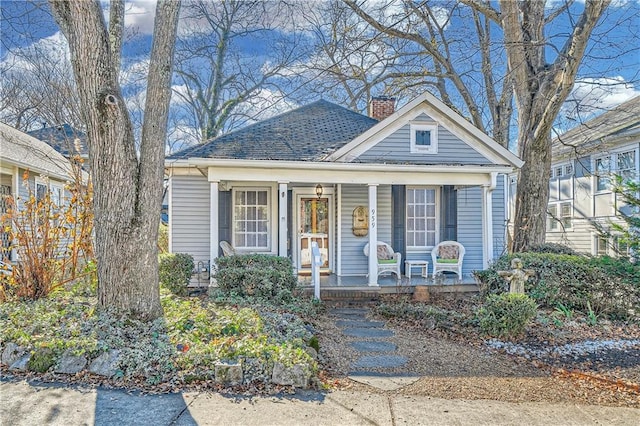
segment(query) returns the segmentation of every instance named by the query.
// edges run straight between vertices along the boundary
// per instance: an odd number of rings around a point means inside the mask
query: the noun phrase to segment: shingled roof
[[[602,114],[570,130],[554,139],[552,144],[553,156],[560,157],[576,152],[581,155],[596,151],[601,151],[605,148],[603,145],[603,139],[631,134],[637,134],[640,127],[640,96],[637,96]]]
[[[83,158],[88,158],[88,149],[86,145],[86,135],[67,124],[59,126],[51,126],[28,132],[29,135],[47,143],[68,159],[75,155],[79,155]]]
[[[200,145],[183,150],[168,157],[168,159],[207,158],[262,160],[279,160],[320,161],[376,124],[376,120],[327,101],[321,100],[256,123],[213,139]]]

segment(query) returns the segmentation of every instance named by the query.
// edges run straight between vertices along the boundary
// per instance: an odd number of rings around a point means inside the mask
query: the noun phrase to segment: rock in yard
[[[291,367],[286,367],[283,363],[275,362],[272,377],[272,383],[282,385],[294,386],[294,387],[306,389],[309,385],[309,379],[311,375],[306,365],[297,364]]]
[[[76,356],[72,355],[70,350],[66,350],[58,362],[58,365],[55,370],[56,373],[71,374],[75,374],[83,370],[87,363],[87,359],[83,356]]]
[[[23,354],[19,359],[14,362],[13,362],[9,368],[9,370],[18,370],[22,371],[27,370],[27,365],[32,355],[28,354]]]
[[[117,370],[117,366],[120,358],[120,350],[111,350],[111,351],[104,353],[94,360],[89,367],[89,371],[92,373],[108,377],[112,377],[116,374]]]
[[[243,383],[243,372],[241,364],[221,363],[215,363],[215,382],[228,385],[237,385]]]
[[[0,362],[5,365],[10,366],[23,356],[25,353],[25,349],[19,346],[14,343],[8,343],[5,347],[0,358]]]
[[[315,348],[308,346],[305,348],[305,352],[307,352],[312,359],[317,360],[318,358],[318,354]]]

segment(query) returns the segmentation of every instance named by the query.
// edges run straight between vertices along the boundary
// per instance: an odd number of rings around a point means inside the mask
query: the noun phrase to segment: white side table
[[[405,260],[405,276],[411,279],[412,271],[412,267],[421,267],[421,275],[424,279],[428,277],[428,266],[429,262],[425,260]]]

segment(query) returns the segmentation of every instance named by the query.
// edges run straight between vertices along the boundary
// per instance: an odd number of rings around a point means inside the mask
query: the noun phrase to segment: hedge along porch
[[[377,286],[376,241],[387,242],[406,259],[430,260],[431,248],[443,240],[457,240],[467,248],[462,272],[467,277],[474,269],[480,269],[504,249],[504,176],[521,165],[520,160],[491,140],[428,93],[380,122],[324,101],[320,101],[217,138],[207,143],[171,156],[166,163],[169,180],[170,251],[191,253],[197,261],[210,262],[221,254],[219,241],[229,241],[238,252],[258,252],[290,257],[298,271],[306,272],[309,242],[317,241],[321,248],[324,271],[339,277],[361,277],[356,282],[364,286]],[[369,257],[362,251],[369,242]]]

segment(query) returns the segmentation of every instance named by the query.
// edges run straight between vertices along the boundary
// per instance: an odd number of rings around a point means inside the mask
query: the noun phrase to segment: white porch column
[[[287,195],[288,191],[288,182],[279,182],[278,199],[279,210],[278,233],[279,237],[278,250],[278,255],[281,257],[287,257],[288,219],[287,221],[288,199]]]
[[[218,257],[219,249],[219,207],[219,181],[212,181],[210,184],[210,266],[210,271],[212,271],[214,260]]]
[[[486,269],[493,258],[493,218],[492,211],[493,207],[492,202],[492,194],[494,187],[490,186],[482,186],[482,214],[483,258],[483,268]]]
[[[368,184],[369,221],[369,226],[368,230],[369,236],[369,257],[368,255],[369,286],[378,286],[377,259],[377,184]]]

